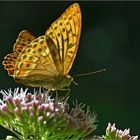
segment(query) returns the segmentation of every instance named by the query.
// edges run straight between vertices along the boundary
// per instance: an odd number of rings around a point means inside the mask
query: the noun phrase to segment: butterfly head
[[[73,77],[72,77],[69,75],[66,76],[66,83],[67,81],[68,85],[72,85],[71,84],[73,81]]]

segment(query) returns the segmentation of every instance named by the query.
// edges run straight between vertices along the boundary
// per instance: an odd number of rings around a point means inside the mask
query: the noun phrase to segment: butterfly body
[[[4,67],[8,72],[8,74],[14,78],[16,82],[21,83],[27,86],[36,87],[43,87],[47,89],[56,90],[60,90],[69,87],[73,80],[73,78],[68,74],[73,64],[78,48],[80,38],[81,30],[81,13],[79,5],[76,3],[73,4],[54,22],[52,24],[45,34],[37,38],[33,36],[30,32],[24,30],[20,33],[16,42],[13,49],[13,53],[7,55],[4,59],[3,63]]]
[[[73,78],[69,75],[64,76],[64,75],[58,77],[52,78],[45,77],[45,75],[40,75],[40,79],[42,80],[39,80],[39,76],[37,79],[36,77],[32,75],[32,79],[31,77],[26,77],[26,80],[25,78],[23,79],[16,79],[15,77],[15,81],[19,83],[21,83],[21,81],[24,85],[32,87],[39,87],[39,84],[41,88],[42,87],[46,89],[55,90],[61,90],[65,88],[66,89],[68,89],[72,82],[73,82]],[[44,78],[41,77],[43,76]]]

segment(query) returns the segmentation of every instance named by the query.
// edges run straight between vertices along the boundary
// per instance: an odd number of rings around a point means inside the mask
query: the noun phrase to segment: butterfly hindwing
[[[18,40],[17,38],[15,45],[14,43],[13,51],[18,54],[22,51],[22,49],[26,47],[29,43],[35,39],[35,38],[29,31],[25,30],[24,30],[20,32],[18,36]]]
[[[8,75],[13,76],[14,76],[15,66],[15,65],[17,58],[18,55],[15,53],[11,53],[9,54],[4,58],[3,62],[4,68],[8,71]]]
[[[36,38],[29,32],[30,31],[24,30],[20,32],[17,39],[15,44],[14,45],[13,49],[14,53],[11,53],[4,57],[4,61],[3,62],[4,68],[8,71],[8,75],[15,77],[14,76],[15,66],[18,56],[22,50],[26,47],[27,47],[28,44],[34,39]]]

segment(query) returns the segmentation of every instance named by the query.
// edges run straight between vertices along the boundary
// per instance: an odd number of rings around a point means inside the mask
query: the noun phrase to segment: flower
[[[32,95],[27,89],[25,90],[17,88],[13,91],[13,93],[11,89],[7,91],[2,91],[1,89],[0,93],[3,95],[3,99],[0,100],[0,125],[8,129],[14,133],[15,137],[13,136],[7,136],[7,140],[12,139],[16,139],[17,136],[18,139],[27,140],[33,139],[40,140],[48,140],[67,139],[78,139],[83,138],[85,137],[96,129],[96,124],[95,126],[96,119],[96,115],[91,113],[90,112],[88,107],[86,112],[84,109],[85,105],[76,103],[73,108],[70,108],[69,104],[68,104],[66,99],[58,98],[56,98],[52,99],[50,95],[49,95],[47,91],[42,92],[44,93],[40,93],[34,92]]]
[[[111,125],[112,124],[108,123],[108,126],[106,130],[106,134],[107,135],[103,136],[104,140],[138,140],[138,136],[130,136],[130,129],[125,129],[124,131],[120,130],[115,127],[115,124]]]

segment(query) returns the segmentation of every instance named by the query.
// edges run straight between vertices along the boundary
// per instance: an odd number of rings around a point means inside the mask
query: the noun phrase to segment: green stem
[[[17,136],[20,140],[24,140],[21,135],[20,135],[13,130],[7,127],[3,126],[1,127],[5,127],[3,128],[7,129],[16,135],[16,138]]]

